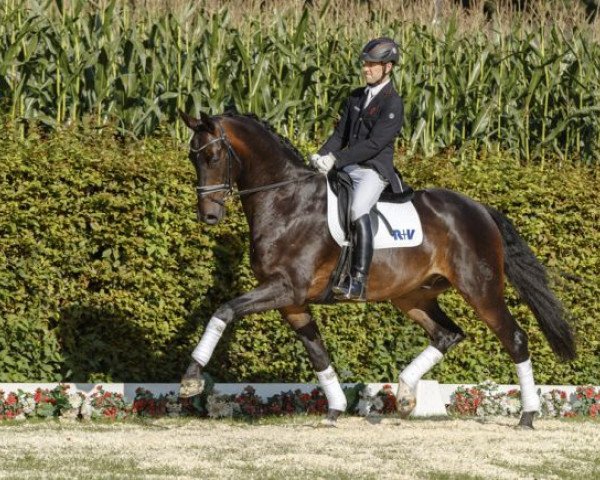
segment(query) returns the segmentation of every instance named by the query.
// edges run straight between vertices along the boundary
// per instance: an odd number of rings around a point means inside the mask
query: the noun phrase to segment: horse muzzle
[[[199,205],[196,212],[198,221],[205,223],[209,225],[215,225],[220,222],[224,215],[224,207],[220,206],[208,208],[201,208]]]

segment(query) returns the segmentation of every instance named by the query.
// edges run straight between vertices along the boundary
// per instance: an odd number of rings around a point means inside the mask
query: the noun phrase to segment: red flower
[[[17,397],[14,393],[10,393],[7,398],[6,400],[6,404],[9,405],[15,405],[17,402]]]
[[[392,413],[396,411],[396,400],[394,395],[392,394],[387,394],[384,398],[383,400],[384,404],[382,413]]]
[[[309,402],[311,398],[311,396],[310,394],[304,393],[305,394],[301,394],[299,398],[302,403],[305,404]]]
[[[117,415],[117,411],[116,407],[109,407],[104,410],[103,413],[104,416],[113,419],[115,419]]]

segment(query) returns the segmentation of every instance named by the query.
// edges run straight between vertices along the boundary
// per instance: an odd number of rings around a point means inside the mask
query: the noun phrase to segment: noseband
[[[206,195],[218,192],[226,192],[226,197],[235,194],[241,196],[266,190],[275,189],[293,183],[305,180],[316,175],[318,172],[312,172],[302,177],[270,184],[254,188],[242,190],[235,190],[232,180],[232,172],[234,158],[241,167],[242,163],[232,146],[222,126],[217,123],[220,130],[220,136],[208,142],[201,147],[196,149],[191,146],[189,151],[196,154],[201,152],[210,145],[221,142],[227,147],[227,177],[225,183],[218,184],[207,186],[196,186],[197,195],[201,198]],[[220,205],[225,203],[211,198],[210,200]]]

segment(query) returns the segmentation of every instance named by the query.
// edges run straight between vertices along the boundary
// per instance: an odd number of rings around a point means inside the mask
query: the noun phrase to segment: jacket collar
[[[378,85],[373,87],[371,87],[367,85],[365,88],[365,92],[366,92],[370,91],[371,93],[372,98],[373,98],[378,95],[381,91],[385,90],[387,86],[391,83],[391,79],[388,78],[387,82]]]

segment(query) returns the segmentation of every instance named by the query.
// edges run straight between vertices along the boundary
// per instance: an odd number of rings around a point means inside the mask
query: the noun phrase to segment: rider
[[[367,279],[373,253],[372,231],[369,212],[376,203],[385,187],[390,183],[393,193],[402,193],[402,186],[393,166],[394,145],[403,123],[403,102],[390,81],[392,67],[399,61],[399,46],[390,38],[383,37],[368,41],[361,53],[362,69],[367,85],[351,92],[333,133],[320,150],[311,156],[311,162],[319,171],[326,173],[333,167],[346,171],[352,179],[353,195],[351,206],[351,219],[354,230],[351,271],[333,291],[337,299],[365,300]]]

